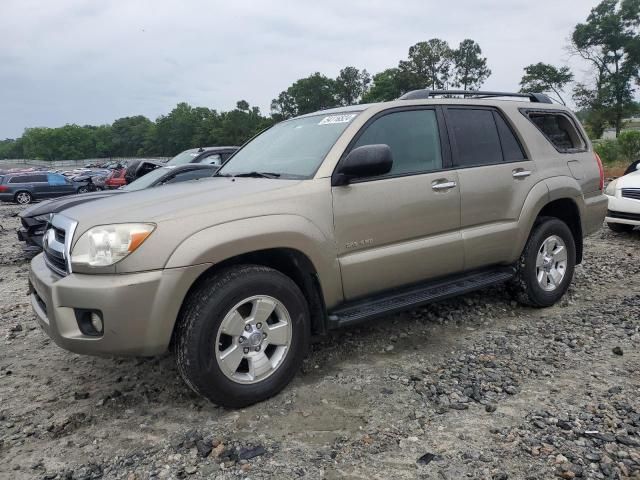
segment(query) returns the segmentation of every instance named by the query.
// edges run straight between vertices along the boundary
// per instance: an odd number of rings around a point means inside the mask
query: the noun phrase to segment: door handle
[[[433,182],[432,183],[432,189],[435,191],[443,191],[451,189],[457,186],[457,184],[455,181],[441,180],[437,180]]]
[[[520,168],[513,170],[512,174],[513,178],[518,179],[525,178],[531,175],[532,173],[531,171]]]

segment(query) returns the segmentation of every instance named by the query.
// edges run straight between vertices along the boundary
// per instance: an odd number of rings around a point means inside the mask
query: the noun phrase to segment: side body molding
[[[335,251],[335,244],[312,222],[303,216],[286,214],[275,214],[248,218],[220,224],[201,230],[184,240],[173,252],[166,263],[165,268],[173,268],[206,263],[215,264],[239,255],[262,250],[280,248],[294,249],[305,255],[311,262],[316,270],[326,305],[329,308],[342,300],[342,288],[339,268]]]

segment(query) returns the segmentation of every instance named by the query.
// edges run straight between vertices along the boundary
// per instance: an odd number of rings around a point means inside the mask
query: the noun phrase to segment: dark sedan
[[[178,166],[167,166],[158,168],[129,184],[116,190],[108,190],[88,193],[42,202],[26,209],[19,214],[23,226],[18,232],[18,239],[25,242],[29,248],[42,249],[42,236],[48,222],[53,215],[73,206],[111,196],[153,187],[203,178],[213,176],[218,169],[216,165],[200,164],[187,164]]]

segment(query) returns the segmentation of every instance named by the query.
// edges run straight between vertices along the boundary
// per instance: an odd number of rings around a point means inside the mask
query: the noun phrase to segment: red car
[[[110,173],[105,181],[105,188],[110,189],[116,189],[127,184],[125,179],[125,175],[126,169],[122,169],[114,170]]]

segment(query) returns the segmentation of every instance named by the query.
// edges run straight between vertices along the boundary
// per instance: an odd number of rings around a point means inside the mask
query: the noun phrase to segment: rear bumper
[[[604,219],[606,215],[608,202],[607,196],[603,194],[599,194],[589,197],[585,197],[582,207],[581,215],[583,236],[586,236],[596,232],[602,227]]]
[[[13,193],[0,193],[0,201],[9,201],[13,202],[14,200],[15,194]]]
[[[89,275],[73,273],[61,278],[47,267],[42,254],[32,260],[29,275],[30,297],[32,307],[40,326],[57,345],[72,352],[86,354],[155,355],[167,350],[182,302],[190,287],[202,272],[208,268],[207,264],[190,267],[160,270],[132,274],[110,275]],[[100,311],[104,325],[104,333],[99,337],[86,335],[81,331],[76,318],[76,309],[87,309]]]

